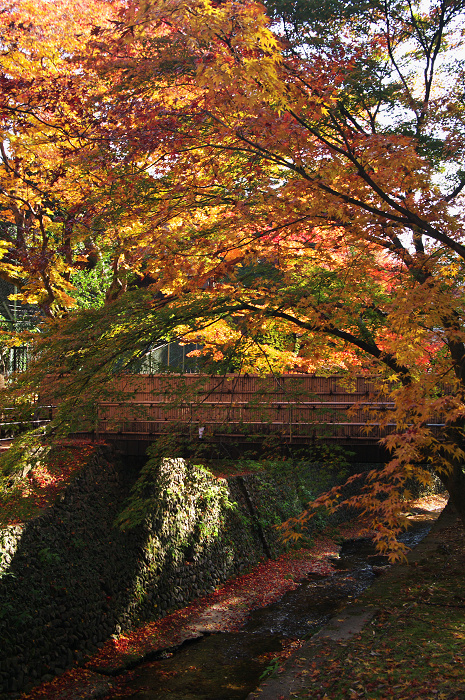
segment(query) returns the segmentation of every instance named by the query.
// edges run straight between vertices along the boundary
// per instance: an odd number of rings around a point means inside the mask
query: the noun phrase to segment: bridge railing
[[[331,440],[376,442],[381,437],[395,430],[395,424],[373,418],[375,413],[381,415],[393,408],[393,403],[376,396],[374,384],[361,376],[349,388],[338,376],[320,377],[308,375],[288,375],[261,377],[254,375],[230,375],[222,377],[215,376],[162,374],[164,375],[133,375],[120,377],[114,381],[115,392],[127,395],[124,400],[99,401],[93,430],[100,435],[126,435],[137,439],[150,438],[168,432],[175,425],[193,435],[228,437],[234,439],[255,433],[278,433],[286,440],[302,441],[321,436]],[[442,425],[441,416],[431,419],[438,430]]]

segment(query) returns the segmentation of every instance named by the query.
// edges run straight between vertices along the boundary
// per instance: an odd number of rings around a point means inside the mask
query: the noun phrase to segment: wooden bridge
[[[360,376],[349,390],[337,376],[286,375],[262,377],[255,375],[233,375],[221,376],[160,374],[156,375],[126,375],[115,380],[115,390],[126,394],[125,399],[99,402],[92,434],[118,444],[124,452],[132,454],[143,453],[148,445],[160,436],[177,430],[196,440],[239,444],[253,441],[255,436],[274,435],[279,441],[290,445],[307,444],[317,439],[352,446],[375,446],[381,437],[395,428],[394,424],[382,425],[368,416],[372,411],[388,411],[394,404],[376,399],[373,384]]]
[[[357,377],[349,388],[339,376],[320,377],[302,374],[273,376],[243,375],[212,376],[207,374],[160,374],[126,374],[115,378],[111,393],[115,398],[94,404],[76,437],[99,439],[114,443],[126,454],[143,455],[149,445],[162,435],[180,433],[192,440],[234,446],[260,444],[266,436],[279,445],[298,446],[319,441],[347,446],[360,458],[373,461],[387,456],[378,440],[396,429],[395,423],[381,420],[395,405],[377,396],[374,384],[364,377]],[[55,408],[46,397],[49,392],[44,390],[32,420],[25,424],[8,420],[0,423],[0,443],[11,441],[11,436],[24,429],[45,424],[54,416]],[[434,416],[430,425],[434,431],[440,431],[444,424],[442,416]]]

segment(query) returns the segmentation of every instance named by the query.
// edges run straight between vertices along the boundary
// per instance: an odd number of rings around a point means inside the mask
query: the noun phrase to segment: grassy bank
[[[454,515],[449,515],[409,557],[409,564],[394,567],[356,602],[375,609],[375,615],[360,633],[345,641],[316,640],[308,642],[288,664],[280,669],[253,697],[265,700],[353,700],[360,698],[368,700],[414,700],[418,699],[463,700],[465,696],[465,669],[463,663],[465,648],[465,554],[463,546],[465,531]]]

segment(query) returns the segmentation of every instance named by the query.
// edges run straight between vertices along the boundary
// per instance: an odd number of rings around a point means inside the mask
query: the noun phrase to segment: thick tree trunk
[[[438,476],[449,493],[450,499],[465,526],[465,477],[464,464],[457,462],[451,465],[451,471],[447,474],[438,472]]]
[[[465,527],[465,465],[463,457],[454,457],[452,453],[443,452],[443,456],[448,463],[449,468],[446,472],[442,469],[436,469],[436,473],[439,478],[449,493],[450,499]],[[447,425],[444,436],[447,442],[454,444],[457,448],[457,454],[465,454],[465,419],[459,418]],[[465,360],[465,353],[462,358]],[[460,365],[465,365],[463,361]],[[463,402],[463,392],[461,399]]]

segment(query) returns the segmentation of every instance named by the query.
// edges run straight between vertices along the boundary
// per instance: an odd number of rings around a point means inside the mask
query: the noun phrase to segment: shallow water
[[[378,556],[369,540],[348,540],[343,546],[337,564],[340,570],[328,577],[312,576],[302,582],[296,590],[286,593],[279,601],[251,613],[247,623],[239,632],[213,634],[184,644],[177,651],[164,653],[158,660],[141,665],[134,673],[134,677],[128,685],[135,694],[130,696],[138,700],[243,700],[258,686],[262,673],[272,665],[272,659],[294,640],[309,638],[353,597],[357,596],[371,584],[375,577],[372,566],[386,565],[386,558]],[[416,546],[432,527],[429,523],[416,525],[399,539],[410,547]]]

